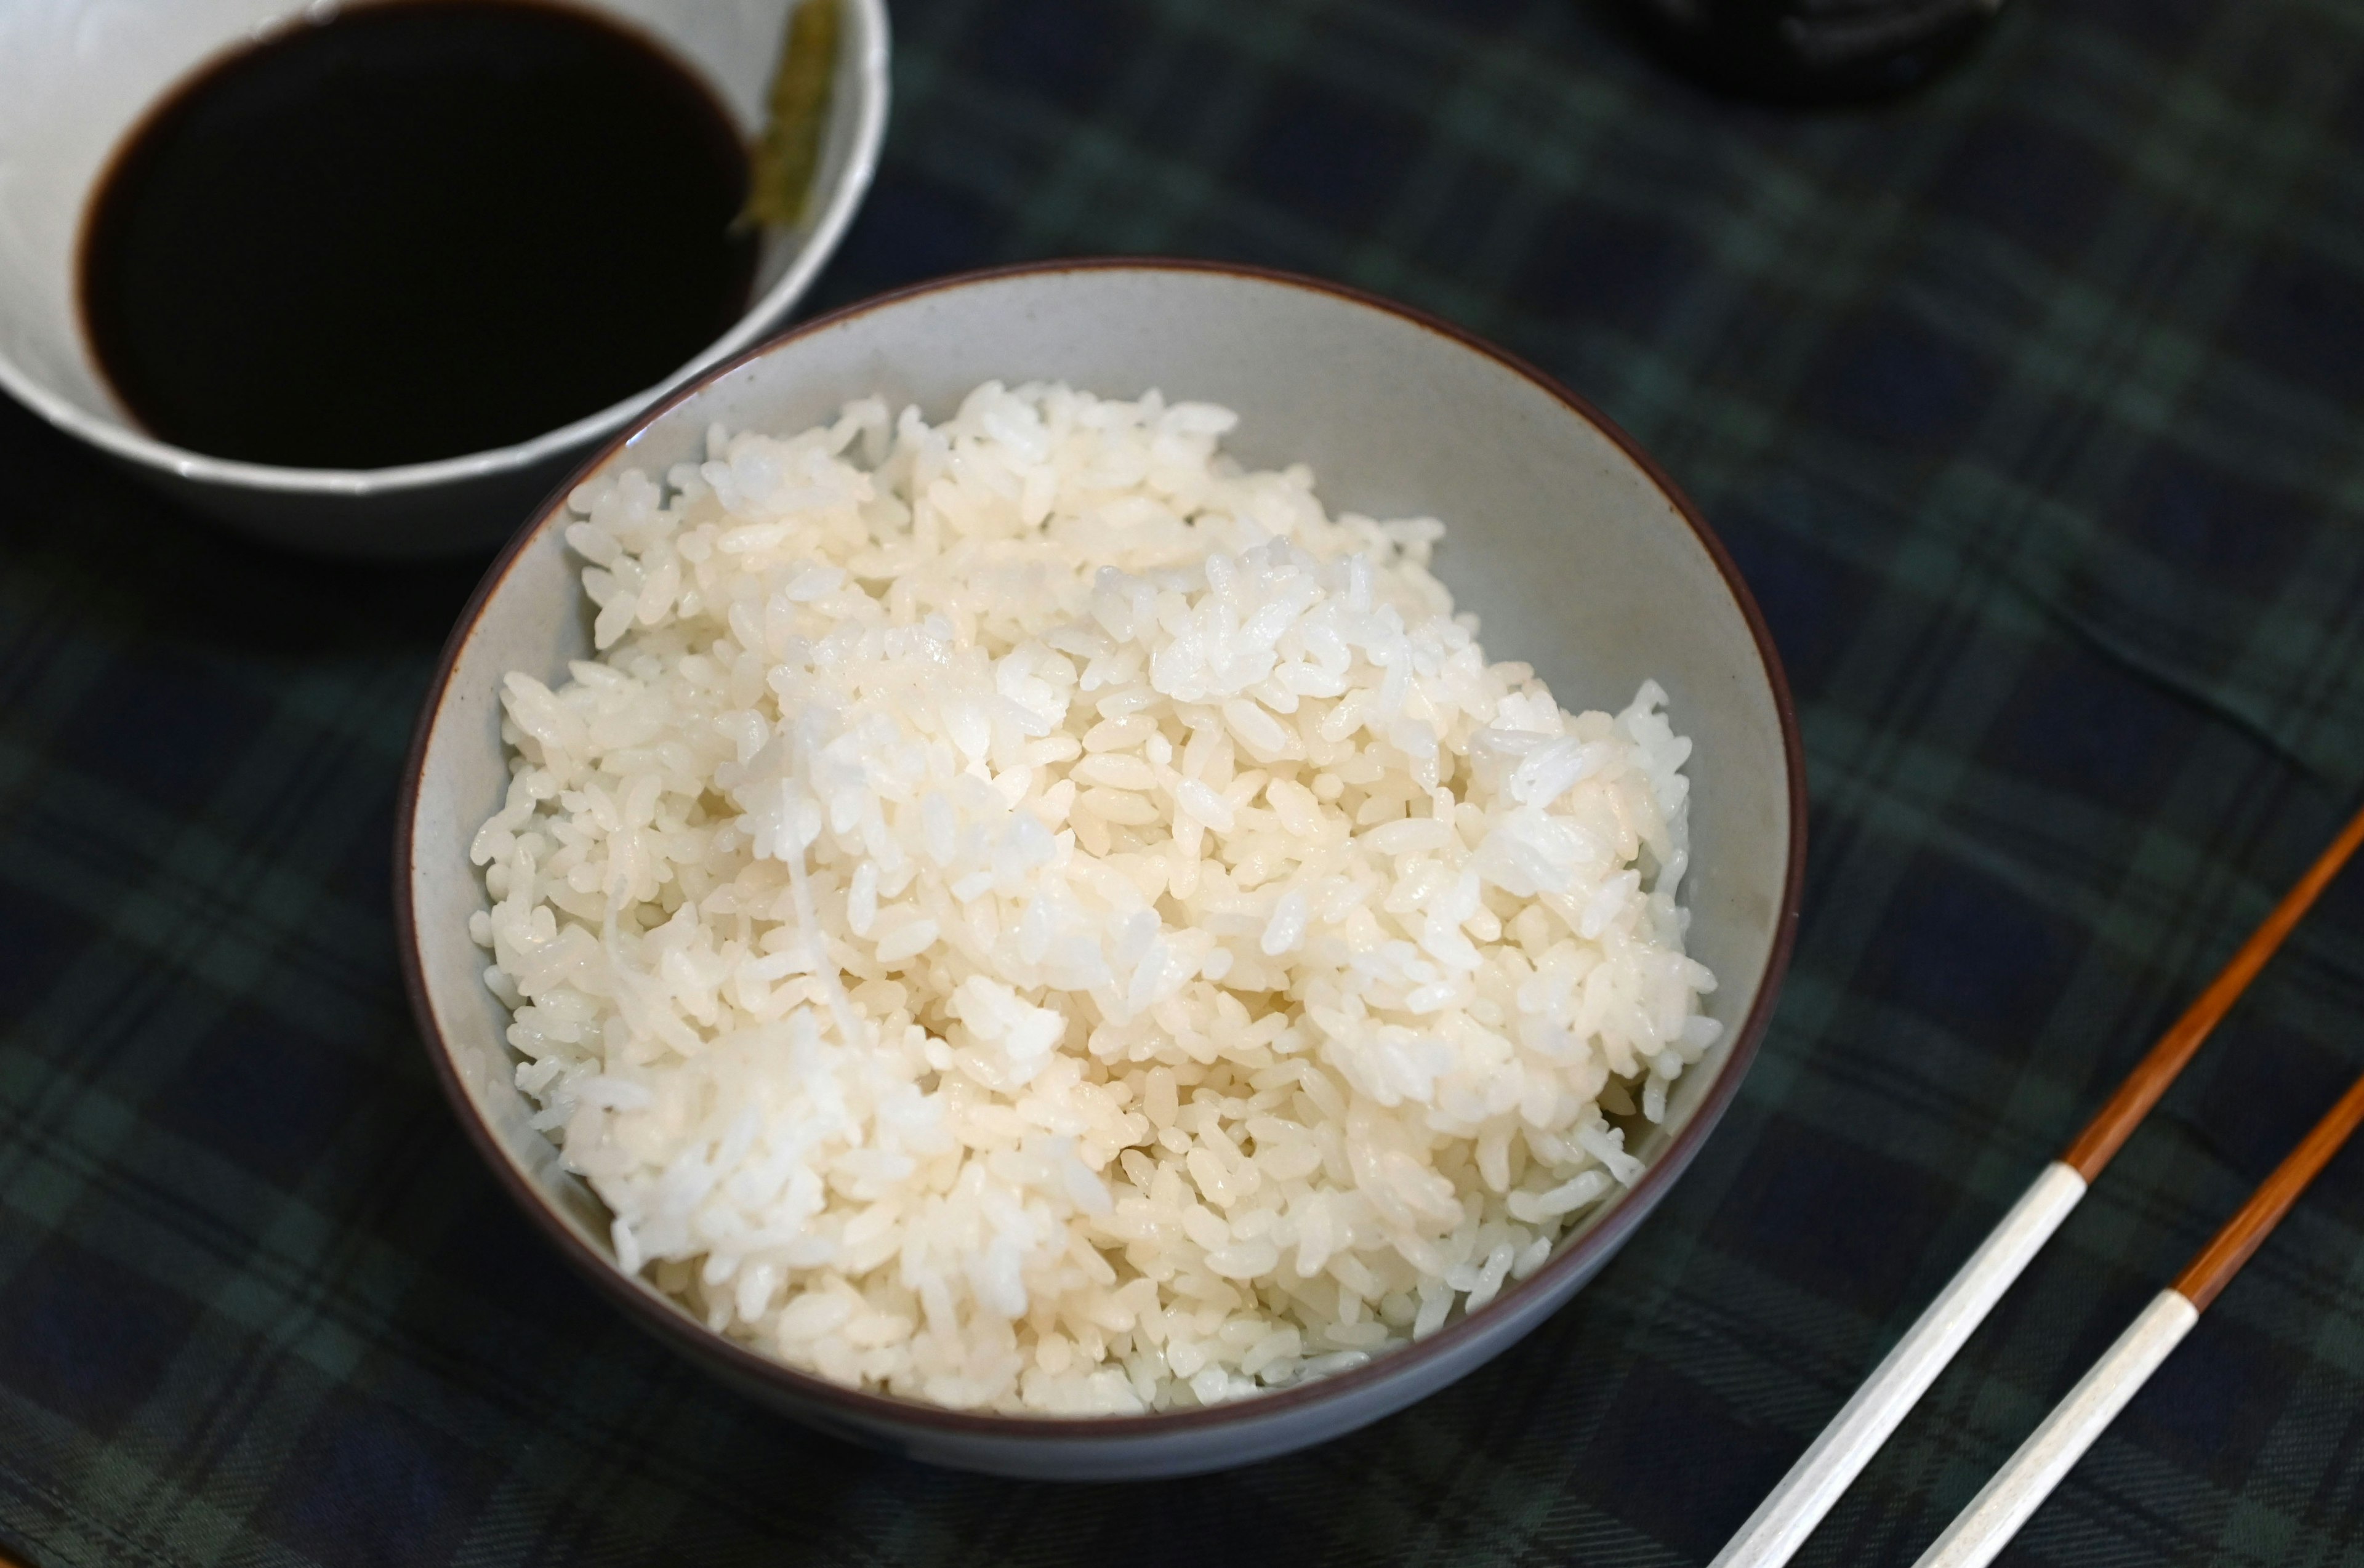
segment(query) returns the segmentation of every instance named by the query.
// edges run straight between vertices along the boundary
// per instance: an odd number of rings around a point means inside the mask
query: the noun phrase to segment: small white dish
[[[1604,1265],[1689,1163],[1735,1093],[1771,1013],[1797,921],[1806,819],[1802,752],[1779,662],[1744,584],[1700,515],[1632,441],[1582,401],[1516,360],[1431,317],[1332,285],[1249,269],[1176,261],[1054,262],[927,284],[807,324],[712,374],[644,417],[576,474],[578,482],[635,467],[653,474],[702,455],[708,426],[791,433],[832,417],[846,400],[875,395],[942,419],[982,381],[1059,380],[1105,395],[1216,401],[1242,416],[1225,450],[1253,467],[1309,462],[1330,506],[1379,517],[1436,515],[1449,528],[1435,568],[1461,607],[1478,613],[1491,656],[1532,663],[1568,707],[1615,706],[1655,677],[1678,730],[1693,739],[1689,950],[1720,977],[1704,1007],[1725,1033],[1670,1094],[1666,1118],[1634,1150],[1647,1166],[1634,1186],[1586,1217],[1533,1276],[1428,1338],[1348,1373],[1210,1407],[1136,1417],[1047,1418],[968,1413],[838,1386],[727,1340],[615,1260],[606,1210],[535,1129],[469,918],[488,906],[467,847],[508,787],[497,688],[517,669],[556,683],[590,650],[590,620],[562,489],[494,565],[452,636],[413,744],[396,817],[396,939],[427,1051],[465,1129],[498,1180],[565,1255],[636,1322],[731,1387],[814,1427],[939,1464],[1069,1481],[1188,1473],[1244,1463],[1326,1440],[1392,1413],[1472,1370],[1540,1324]]]
[[[27,0],[0,6],[0,389],[167,492],[241,531],[316,554],[384,558],[432,556],[488,546],[506,537],[587,448],[657,399],[774,330],[808,286],[849,225],[874,172],[887,117],[889,36],[884,0],[839,0],[838,50],[819,172],[804,224],[768,237],[759,260],[753,304],[730,328],[660,384],[522,443],[422,462],[369,470],[306,469],[227,460],[174,447],[139,429],[106,384],[83,333],[77,294],[78,252],[86,204],[122,139],[173,87],[217,55],[331,8],[272,0]],[[761,130],[774,64],[795,0],[566,0],[640,30],[704,79],[749,138]]]

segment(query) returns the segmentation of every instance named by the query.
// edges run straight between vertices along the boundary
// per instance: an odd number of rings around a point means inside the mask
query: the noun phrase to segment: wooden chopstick
[[[2364,1119],[2364,1079],[2360,1077],[2168,1288],[2160,1293],[1919,1560],[1915,1568],[1986,1568],[2175,1347]]]
[[[2189,1300],[2196,1310],[2204,1310],[2261,1245],[2303,1193],[2364,1120],[2364,1079],[2360,1077],[2196,1257],[2169,1288]]]
[[[2207,987],[2128,1075],[2060,1158],[2091,1183],[2102,1171],[2183,1069],[2214,1027],[2364,840],[2364,811],[2359,811],[2253,933]]]
[[[1710,1568],[1781,1568],[2066,1218],[2238,996],[2364,841],[2364,810],[2359,810],[2202,993],[2151,1049],[2059,1158],[2045,1169],[1712,1562]]]

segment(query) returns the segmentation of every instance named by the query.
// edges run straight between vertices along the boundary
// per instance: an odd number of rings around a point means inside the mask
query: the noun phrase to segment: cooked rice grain
[[[1524,665],[1490,663],[1428,567],[1440,524],[1325,515],[1305,468],[1247,473],[1217,451],[1235,417],[1220,407],[987,384],[940,427],[872,399],[792,438],[711,431],[705,462],[587,484],[570,498],[598,651],[554,692],[522,672],[506,678],[509,796],[473,843],[494,906],[474,920],[537,1120],[612,1211],[615,1251],[719,1331],[829,1379],[964,1408],[1082,1415],[1187,1408],[1336,1371],[1433,1331],[1541,1267],[1561,1230],[1639,1174],[1624,1131],[1662,1115],[1667,1085],[1718,1036],[1696,1002],[1714,980],[1682,951],[1687,753],[1648,683],[1622,713],[1567,714]]]

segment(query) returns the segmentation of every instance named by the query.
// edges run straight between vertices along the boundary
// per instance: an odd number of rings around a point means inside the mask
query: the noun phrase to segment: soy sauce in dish
[[[633,34],[583,13],[537,0],[385,0],[294,26],[208,67],[165,99],[127,139],[90,203],[79,261],[83,319],[97,361],[128,409],[156,437],[209,455],[307,467],[369,468],[454,456],[533,438],[663,380],[742,314],[753,278],[755,239],[734,221],[747,195],[748,153],[724,109],[688,70]]]

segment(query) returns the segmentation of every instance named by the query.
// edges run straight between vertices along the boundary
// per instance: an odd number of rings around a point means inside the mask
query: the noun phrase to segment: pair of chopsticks
[[[2364,811],[2359,811],[2182,1016],[2166,1032],[2064,1153],[2043,1172],[1712,1563],[1710,1568],[1778,1568],[1787,1562],[2068,1214],[2234,1003],[2364,840]],[[1980,1568],[1993,1559],[2166,1357],[2364,1118],[2364,1080],[2360,1078],[2167,1290],[2160,1293],[1922,1558],[1915,1568]]]

